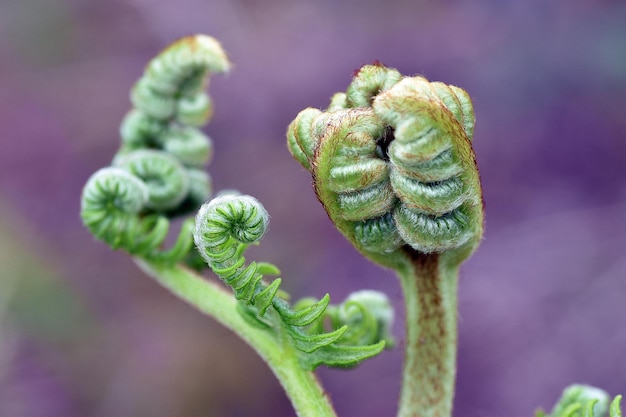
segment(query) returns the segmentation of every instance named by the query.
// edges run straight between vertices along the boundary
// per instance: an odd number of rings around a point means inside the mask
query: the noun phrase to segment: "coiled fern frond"
[[[608,415],[611,417],[622,417],[622,414],[620,405],[622,396],[618,395],[611,401],[609,396],[605,391],[588,385],[575,384],[566,388],[550,414],[547,414],[541,410],[537,411],[536,417],[604,417]]]
[[[437,82],[430,82],[422,77],[403,77],[397,70],[376,64],[365,66],[358,71],[345,93],[336,93],[325,111],[309,108],[302,111],[289,126],[287,133],[288,146],[294,157],[313,174],[316,193],[334,223],[361,252],[377,262],[390,267],[406,246],[422,254],[441,253],[455,249],[466,257],[476,246],[482,235],[482,201],[478,173],[471,144],[474,125],[474,116],[470,98],[463,89]]]
[[[92,233],[115,249],[122,248],[132,254],[154,261],[177,263],[186,257],[193,245],[192,234],[193,220],[184,221],[177,241],[170,250],[160,250],[168,232],[171,218],[194,211],[212,195],[211,178],[202,168],[209,162],[212,155],[212,141],[198,128],[208,122],[212,113],[211,100],[204,91],[210,73],[228,71],[231,65],[224,51],[215,39],[203,34],[183,38],[175,42],[151,60],[142,76],[132,89],[131,98],[134,108],[127,113],[120,127],[121,145],[110,167],[96,172],[84,186],[81,207],[81,218]]]
[[[149,214],[150,188],[138,177],[121,168],[107,167],[94,173],[85,186],[81,203],[81,219],[93,235],[109,244],[114,249],[122,248],[134,255],[143,257],[149,260],[176,263],[182,260],[192,247],[191,230],[194,222],[190,219],[183,223],[178,239],[169,251],[160,249],[168,234],[169,222],[166,217],[156,214]]]
[[[282,279],[276,278],[269,284],[262,279],[267,275],[279,275],[279,270],[274,265],[254,262],[247,264],[243,254],[247,246],[258,243],[265,233],[269,222],[269,216],[264,207],[253,197],[245,195],[222,195],[203,205],[196,217],[194,240],[199,252],[213,271],[232,289],[240,303],[242,313],[254,326],[261,326],[291,340],[291,344],[299,351],[300,364],[307,369],[313,369],[321,364],[338,367],[349,367],[381,352],[388,337],[388,326],[381,330],[379,322],[388,323],[393,313],[376,313],[390,307],[389,303],[381,306],[381,300],[371,296],[365,301],[356,298],[348,303],[346,317],[337,327],[327,331],[318,324],[326,315],[329,302],[328,294],[319,300],[298,304],[294,310],[280,294],[279,287]],[[357,308],[366,319],[358,326],[347,326],[352,323],[350,308]],[[369,332],[368,338],[362,336]]]
[[[386,343],[385,347],[389,348],[395,346],[395,340],[391,333],[391,328],[394,318],[394,311],[389,299],[385,294],[372,290],[361,290],[350,294],[340,305],[329,305],[324,313],[311,324],[307,331],[313,334],[325,332],[328,325],[333,330],[348,325],[347,331],[337,343],[342,344],[352,344],[365,345],[375,343],[383,339]],[[295,306],[296,310],[307,307],[315,303],[315,299],[305,298],[297,302]]]

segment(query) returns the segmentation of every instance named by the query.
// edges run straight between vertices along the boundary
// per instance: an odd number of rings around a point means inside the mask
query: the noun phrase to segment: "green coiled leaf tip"
[[[329,305],[324,313],[315,320],[308,329],[308,333],[317,334],[326,331],[328,326],[334,330],[348,325],[347,330],[338,344],[353,344],[364,345],[376,343],[384,339],[386,348],[391,348],[396,344],[391,332],[394,319],[394,310],[388,297],[382,292],[371,290],[362,290],[351,293],[340,305]],[[316,300],[309,298],[299,300],[295,307],[297,310],[313,304]]]
[[[115,248],[123,245],[125,240],[129,238],[126,234],[129,227],[133,225],[137,216],[144,208],[149,198],[149,189],[141,180],[124,170],[117,168],[107,167],[99,170],[90,177],[83,190],[81,202],[81,220],[93,234]]]
[[[197,214],[193,236],[197,249],[209,266],[234,292],[241,305],[239,310],[251,324],[268,329],[291,339],[291,345],[298,349],[301,365],[310,370],[322,364],[330,366],[351,367],[383,350],[386,340],[390,340],[387,323],[392,319],[392,313],[382,311],[390,307],[382,298],[365,294],[360,297],[366,300],[359,302],[352,300],[347,312],[342,312],[344,324],[327,331],[318,325],[327,312],[330,299],[327,295],[319,300],[308,300],[305,304],[299,303],[294,310],[278,290],[282,279],[276,278],[270,284],[264,281],[264,274],[278,275],[280,270],[271,264],[251,262],[247,264],[243,255],[247,246],[259,242],[268,228],[269,216],[262,204],[255,198],[247,195],[223,194],[204,204]],[[369,326],[375,328],[375,334],[368,334],[366,338],[358,327],[362,321],[368,321]],[[350,308],[358,308],[363,306],[356,315]],[[354,317],[360,314],[360,320]]]
[[[134,107],[127,114],[120,125],[121,145],[110,167],[97,172],[87,183],[83,191],[81,214],[84,223],[94,235],[114,248],[123,248],[134,255],[165,262],[177,262],[185,258],[193,244],[190,226],[194,221],[184,223],[176,244],[168,251],[159,250],[169,230],[169,218],[194,211],[212,195],[211,177],[202,169],[212,158],[212,140],[198,128],[208,122],[212,113],[212,101],[204,90],[210,73],[229,71],[231,65],[225,52],[216,40],[206,35],[196,35],[183,38],[175,42],[151,60],[143,74],[133,88],[131,97]]]
[[[178,239],[169,250],[161,250],[169,229],[169,221],[152,210],[150,202],[150,187],[138,177],[123,169],[115,167],[106,167],[94,173],[83,189],[81,204],[81,219],[95,237],[105,242],[115,249],[122,248],[134,255],[158,262],[176,263],[182,260],[192,247],[191,230],[193,223],[189,220],[183,223]]]

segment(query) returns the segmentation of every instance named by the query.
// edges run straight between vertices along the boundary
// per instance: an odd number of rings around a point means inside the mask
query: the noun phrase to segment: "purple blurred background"
[[[331,94],[347,87],[353,70],[376,59],[407,74],[418,74],[464,87],[474,98],[477,126],[474,142],[483,182],[487,214],[486,238],[479,252],[464,266],[460,289],[459,360],[455,417],[529,417],[538,406],[549,408],[568,383],[585,382],[626,394],[626,179],[626,4],[621,1],[488,0],[435,2],[402,0],[286,1],[166,0],[5,0],[0,3],[0,251],[0,416],[52,417],[91,416],[291,416],[294,412],[268,369],[247,346],[217,324],[181,303],[139,272],[128,257],[95,241],[78,222],[80,188],[93,171],[108,164],[119,143],[118,124],[129,107],[128,91],[150,57],[179,36],[200,32],[218,37],[237,66],[229,76],[213,76],[210,92],[216,104],[215,118],[206,130],[215,142],[216,157],[209,168],[217,188],[235,188],[260,198],[272,216],[271,232],[249,258],[274,262],[282,268],[285,288],[296,297],[329,293],[337,302],[361,287],[382,290],[401,306],[400,287],[392,274],[364,261],[335,231],[312,193],[309,175],[288,155],[284,135],[287,124],[305,106],[325,107]],[[395,412],[402,359],[401,346],[349,371],[323,369],[319,372],[342,417],[392,416]],[[402,341],[403,327],[401,307],[394,332]]]

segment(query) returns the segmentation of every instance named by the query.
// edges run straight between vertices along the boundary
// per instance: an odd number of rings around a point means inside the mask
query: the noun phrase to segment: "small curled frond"
[[[240,311],[251,323],[285,335],[291,339],[291,343],[300,353],[301,364],[309,370],[323,364],[330,366],[354,366],[359,362],[380,352],[384,346],[384,339],[364,340],[355,337],[348,341],[343,338],[345,334],[349,334],[350,327],[344,325],[330,331],[309,332],[305,329],[324,316],[329,302],[328,294],[321,299],[293,309],[280,294],[281,277],[267,283],[263,278],[267,275],[279,275],[279,270],[271,264],[252,262],[247,264],[243,254],[249,245],[258,243],[267,230],[269,219],[268,211],[253,197],[245,195],[226,194],[217,197],[203,205],[196,217],[196,224],[193,235],[197,249],[212,270],[229,286],[233,289],[235,296],[240,302]]]
[[[536,412],[536,417],[605,417],[608,413],[610,417],[621,417],[622,413],[620,408],[620,404],[622,396],[618,395],[611,401],[609,396],[605,391],[588,385],[575,384],[566,388],[558,402],[554,406],[552,411],[549,415],[541,410]]]
[[[361,290],[350,294],[340,305],[329,305],[323,315],[310,325],[307,331],[313,334],[324,333],[328,328],[337,329],[347,325],[348,329],[337,344],[369,345],[384,340],[386,349],[394,346],[395,341],[391,333],[394,317],[394,309],[386,295],[378,291],[370,290]],[[299,300],[295,307],[297,309],[312,305],[316,300],[309,298]]]
[[[123,121],[120,130],[124,149],[132,150],[149,148],[162,150],[171,154],[180,160],[185,166],[200,167],[208,163],[212,155],[212,142],[199,128],[209,121],[213,112],[212,100],[204,90],[210,73],[228,71],[231,66],[226,54],[217,41],[209,36],[196,35],[183,38],[175,42],[150,61],[144,73],[132,89],[131,98],[134,108],[129,111]]]
[[[126,246],[125,242],[130,238],[127,233],[128,227],[134,225],[137,215],[144,209],[149,197],[148,187],[138,178],[121,169],[108,167],[101,169],[92,175],[84,187],[81,202],[81,217],[84,224],[94,235],[114,248]]]
[[[481,238],[483,218],[481,188],[471,141],[474,127],[474,115],[470,98],[462,89],[437,82],[430,82],[422,77],[403,77],[394,69],[375,64],[360,68],[346,92],[334,95],[327,110],[304,109],[288,127],[287,135],[289,151],[313,176],[316,193],[334,223],[359,250],[376,262],[389,266],[408,249],[424,254],[455,251],[461,259],[470,254]]]
[[[370,290],[362,290],[351,294],[347,298],[341,305],[338,316],[340,323],[345,323],[350,327],[345,338],[356,344],[366,344],[375,343],[384,339],[388,348],[392,347],[395,343],[391,330],[394,318],[394,310],[388,297],[384,294],[378,291]]]
[[[192,247],[191,231],[192,221],[184,222],[178,239],[169,250],[160,250],[169,230],[169,222],[165,217],[155,214],[149,214],[150,187],[138,177],[123,169],[115,167],[106,167],[94,173],[83,188],[81,203],[81,217],[83,222],[96,238],[102,240],[115,249],[122,248],[135,255],[162,262],[175,263],[181,261]]]
[[[203,35],[198,35],[183,38],[169,46],[149,63],[144,74],[132,89],[131,99],[136,109],[155,119],[162,120],[176,120],[181,123],[199,126],[207,122],[212,112],[211,100],[203,91],[206,85],[206,80],[209,73],[222,72],[227,72],[231,66],[230,61],[219,43],[214,38]]]
[[[204,90],[208,84],[208,76],[212,73],[228,71],[231,65],[225,52],[216,40],[206,35],[196,35],[183,38],[175,42],[150,61],[143,74],[132,89],[131,97],[134,107],[127,113],[120,126],[121,146],[112,162],[113,168],[105,168],[94,175],[84,188],[81,214],[84,223],[94,235],[114,248],[123,248],[133,255],[156,261],[174,263],[189,258],[189,251],[193,247],[192,230],[193,220],[184,222],[177,240],[173,247],[167,250],[160,249],[168,233],[170,218],[195,211],[212,195],[211,177],[201,169],[212,157],[212,140],[198,128],[210,120],[213,109],[211,100]]]
[[[178,93],[184,95],[192,95],[204,89],[205,77],[210,73],[221,73],[228,72],[232,66],[228,57],[218,41],[214,38],[206,35],[194,35],[179,39],[165,49],[147,65],[145,73],[148,80],[153,81],[155,90],[165,94]]]

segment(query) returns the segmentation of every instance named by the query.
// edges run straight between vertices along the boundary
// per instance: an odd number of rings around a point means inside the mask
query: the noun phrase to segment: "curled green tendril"
[[[370,64],[360,69],[345,93],[335,94],[328,110],[304,109],[290,125],[287,134],[289,149],[296,159],[313,174],[317,195],[336,225],[363,252],[384,265],[387,259],[377,255],[394,253],[406,245],[421,253],[438,253],[467,246],[474,247],[482,235],[482,205],[480,184],[471,142],[474,124],[474,117],[470,97],[461,89],[441,83],[431,83],[422,77],[401,77],[396,70]]]
[[[150,205],[150,188],[138,177],[123,169],[115,167],[106,167],[94,173],[83,188],[81,203],[81,219],[95,237],[104,241],[115,249],[122,248],[135,255],[158,262],[177,263],[187,255],[193,244],[191,232],[194,223],[191,219],[183,223],[178,239],[169,250],[160,250],[169,231],[169,222],[165,217],[151,212]]]
[[[236,298],[250,304],[254,304],[259,308],[261,317],[271,304],[280,283],[279,278],[261,291],[257,291],[263,276],[259,271],[259,267],[255,262],[245,267],[245,259],[242,254],[247,245],[258,242],[265,233],[269,220],[269,216],[263,207],[254,197],[226,195],[215,199],[202,206],[196,217],[196,227],[194,231],[194,240],[201,255],[214,272],[225,282],[234,289]]]
[[[90,232],[114,248],[118,248],[128,240],[127,231],[135,225],[137,216],[145,206],[149,197],[149,192],[147,187],[140,179],[121,169],[108,167],[101,169],[92,175],[84,187],[81,202],[81,219]]]
[[[258,243],[267,230],[269,216],[265,209],[254,197],[226,194],[215,198],[202,206],[196,217],[196,224],[193,235],[198,251],[213,271],[228,285],[233,289],[235,296],[240,302],[240,312],[251,324],[269,329],[290,338],[294,347],[300,352],[299,356],[301,364],[307,369],[313,369],[321,364],[343,367],[353,366],[361,361],[378,353],[384,348],[384,340],[377,340],[373,343],[360,344],[340,342],[348,329],[347,325],[328,332],[324,331],[311,333],[306,331],[306,327],[323,317],[329,302],[328,295],[317,301],[292,309],[285,300],[278,296],[281,279],[276,277],[270,284],[263,281],[263,275],[279,275],[279,270],[271,264],[254,262],[247,264],[243,254],[248,245]]]

